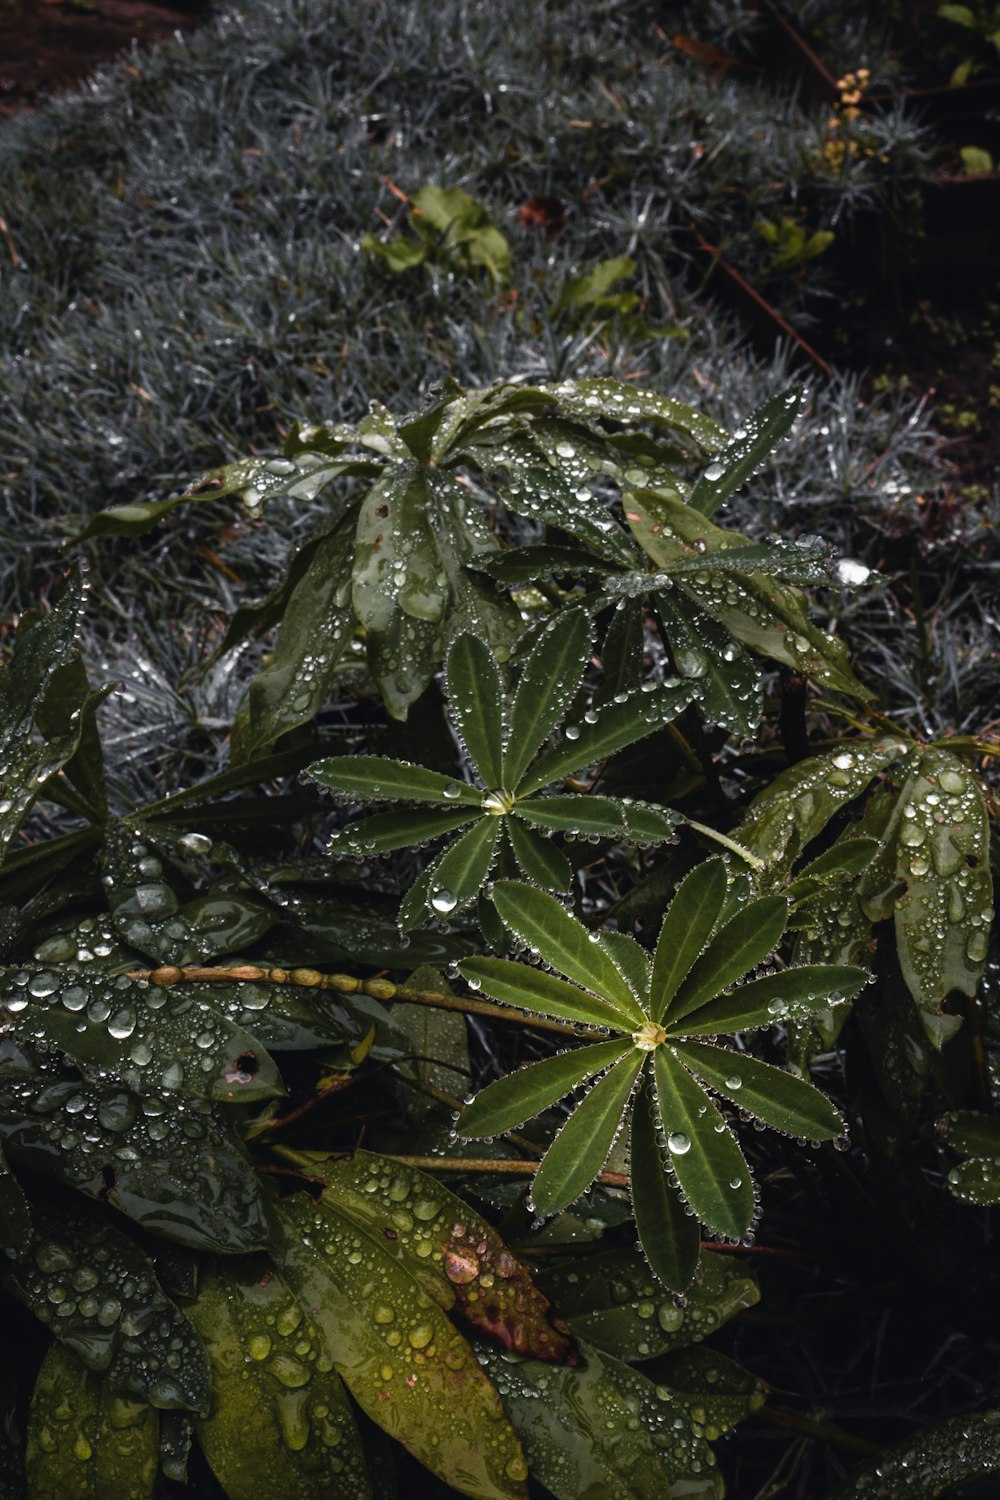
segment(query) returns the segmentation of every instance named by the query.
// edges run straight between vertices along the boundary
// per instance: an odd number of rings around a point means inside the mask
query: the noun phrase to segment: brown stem
[[[834,1447],[868,1457],[880,1457],[883,1451],[881,1447],[844,1431],[838,1427],[800,1415],[785,1409],[766,1404],[753,1414],[757,1419],[771,1422],[771,1424],[829,1444]]]
[[[533,1176],[538,1169],[538,1162],[506,1159],[449,1158],[436,1156],[418,1156],[386,1154],[386,1159],[427,1171],[468,1173],[472,1172],[494,1175]],[[627,1174],[603,1170],[596,1179],[602,1185],[625,1189],[629,1187],[630,1180]]]
[[[569,1037],[581,1037],[581,1031],[572,1025],[526,1014],[513,1008],[466,997],[460,997],[398,985],[381,978],[365,980],[341,973],[326,974],[310,969],[267,968],[251,965],[243,965],[235,967],[165,966],[154,970],[132,971],[127,977],[162,986],[170,986],[181,983],[237,983],[250,982],[331,990],[344,995],[361,993],[380,1001],[413,1004],[483,1016]]]

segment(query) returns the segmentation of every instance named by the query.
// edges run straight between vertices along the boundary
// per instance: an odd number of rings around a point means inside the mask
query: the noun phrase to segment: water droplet
[[[723,465],[717,462],[712,462],[706,468],[704,474],[705,479],[711,483],[718,481],[723,475],[725,471]]]
[[[670,1152],[674,1155],[681,1155],[685,1154],[690,1150],[691,1144],[690,1138],[685,1134],[680,1132],[676,1132],[669,1135],[667,1141],[667,1145]]]
[[[458,904],[457,897],[449,890],[440,887],[431,895],[430,904],[435,913],[448,914],[452,912]]]
[[[857,587],[866,583],[871,575],[871,569],[858,560],[850,557],[841,557],[834,565],[833,574],[837,582],[846,587]]]

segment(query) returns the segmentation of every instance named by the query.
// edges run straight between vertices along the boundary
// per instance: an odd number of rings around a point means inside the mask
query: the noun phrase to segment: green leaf
[[[691,684],[665,682],[661,684],[647,683],[623,701],[610,703],[589,711],[582,724],[568,724],[564,726],[562,741],[542,753],[518,788],[519,797],[528,797],[542,788],[610,755],[661,728],[684,710],[698,695],[698,689]]]
[[[976,1111],[954,1111],[945,1116],[943,1122],[946,1139],[952,1148],[966,1155],[986,1157],[1000,1157],[1000,1117]]]
[[[555,307],[556,312],[572,308],[584,309],[602,304],[607,295],[617,283],[635,273],[636,263],[630,256],[618,256],[600,262],[586,273],[568,278],[563,282]]]
[[[725,446],[727,433],[710,419],[681,402],[615,379],[596,377],[541,387],[555,398],[561,410],[590,422],[597,415],[620,422],[644,421],[665,426],[692,440],[707,452],[716,453]]]
[[[338,1207],[335,1193],[328,1191],[314,1204],[302,1193],[286,1199],[281,1211],[289,1232],[283,1274],[299,1303],[310,1309],[330,1358],[363,1411],[446,1483],[479,1500],[506,1500],[522,1496],[526,1469],[519,1445],[494,1388],[483,1374],[470,1347],[407,1269],[387,1248],[385,1235],[364,1230]]]
[[[682,1192],[700,1221],[718,1234],[739,1239],[751,1225],[754,1209],[754,1193],[750,1170],[730,1130],[704,1090],[696,1083],[669,1045],[657,1047],[654,1062],[658,1106],[672,1166]]]
[[[732,635],[721,623],[699,607],[693,598],[678,590],[656,592],[655,602],[676,669],[682,677],[695,681],[701,689],[700,709],[705,719],[741,736],[749,736],[755,732],[763,710],[763,688],[757,669]]]
[[[629,693],[642,684],[645,635],[642,608],[639,600],[621,600],[614,610],[600,652],[602,672],[601,679],[594,692],[592,706],[596,708],[614,700],[620,693]]]
[[[649,992],[651,965],[649,955],[629,933],[614,931],[602,931],[599,937],[599,942],[626,978],[633,992],[645,1002]]]
[[[907,756],[913,747],[901,739],[887,738],[872,741],[843,744],[820,756],[811,757],[780,773],[754,800],[746,817],[733,833],[734,840],[766,861],[777,876],[787,872],[803,849],[826,827],[838,810],[862,794],[879,772]]]
[[[503,687],[494,655],[485,644],[473,635],[462,635],[453,643],[447,656],[446,667],[450,712],[468,755],[487,788],[500,788],[503,784],[503,746],[504,738]]]
[[[683,880],[665,914],[654,956],[650,993],[652,998],[651,1015],[654,1020],[661,1021],[682,982],[706,947],[714,932],[722,912],[727,890],[726,868],[721,858],[712,858],[695,867]]]
[[[320,541],[284,604],[278,640],[266,663],[250,683],[248,711],[232,750],[233,764],[246,764],[265,752],[279,736],[309,721],[318,713],[329,695],[343,657],[353,637],[355,626],[349,595],[354,544],[354,524],[351,516]]]
[[[422,1084],[429,1084],[433,1089],[462,1094],[466,1091],[471,1076],[466,1017],[459,1012],[419,1005],[394,1007],[392,1019],[396,1031],[411,1044],[412,1058],[397,1064],[397,1072]],[[404,1085],[399,1091],[407,1116],[420,1123],[440,1113],[440,1105],[432,1098]],[[450,995],[454,994],[443,973],[429,965],[421,965],[410,973],[407,983],[410,988]]]
[[[501,881],[494,886],[493,900],[506,926],[556,970],[603,999],[608,1009],[615,1011],[627,1027],[641,1026],[646,1018],[630,987],[614,963],[589,933],[554,897],[519,882]]]
[[[360,248],[363,253],[374,255],[381,259],[390,271],[397,274],[421,264],[428,258],[428,245],[410,240],[399,234],[388,241],[383,241],[371,233],[362,236]]]
[[[740,434],[716,456],[691,491],[687,501],[693,509],[707,516],[713,514],[757,469],[790,430],[801,407],[804,390],[800,387],[791,389],[773,398],[744,420]]]
[[[28,1429],[26,1467],[30,1494],[39,1499],[58,1496],[60,1500],[152,1500],[159,1461],[158,1415],[154,1408],[117,1395],[97,1376],[91,1373],[68,1348],[52,1343],[35,1382]]]
[[[460,1134],[473,1138],[493,1136],[517,1127],[551,1106],[584,1081],[616,1063],[634,1049],[623,1040],[617,1040],[588,1044],[527,1065],[487,1086],[462,1112],[457,1125]]]
[[[551,574],[557,576],[595,573],[600,574],[610,571],[611,563],[581,548],[567,545],[543,544],[533,544],[480,553],[470,559],[469,566],[497,581],[516,587]]]
[[[397,800],[433,804],[450,813],[461,806],[481,810],[483,792],[469,784],[414,764],[371,755],[337,757],[315,762],[309,768],[309,774],[323,786],[347,795],[351,801],[363,804]]]
[[[623,1015],[619,1007],[554,975],[526,964],[498,958],[474,958],[465,959],[459,966],[463,975],[470,982],[479,981],[487,994],[504,1003],[519,1006],[536,1013],[585,1024],[610,1027],[622,1031],[641,1025],[642,1021]],[[620,985],[622,973],[615,967]],[[615,962],[606,954],[610,965]]]
[[[582,610],[567,609],[561,612],[540,634],[524,662],[511,705],[509,732],[499,784],[518,789],[526,771],[539,749],[560,721],[575,697],[591,650],[592,638],[590,621]]]
[[[467,806],[465,812],[425,811],[403,811],[379,814],[358,820],[331,836],[328,847],[334,856],[362,858],[424,843],[468,826],[472,815]],[[478,818],[480,825],[490,820]]]
[[[720,995],[696,1011],[685,1015],[677,1033],[698,1036],[764,1028],[791,1018],[809,1015],[852,998],[862,989],[868,977],[864,970],[849,965],[800,965],[744,984],[728,995]]]
[[[664,1025],[673,1026],[739,980],[773,951],[784,932],[788,914],[788,905],[785,897],[773,896],[747,903],[715,933],[702,953],[695,961],[664,1012]]]
[[[916,1434],[882,1451],[879,1457],[855,1471],[830,1495],[829,1500],[909,1500],[917,1494],[921,1500],[937,1500],[969,1484],[982,1488],[985,1476],[1000,1471],[1000,1412],[991,1410],[949,1418],[919,1429]]]
[[[639,1087],[632,1116],[630,1163],[631,1192],[637,1235],[650,1268],[666,1288],[683,1293],[693,1278],[698,1261],[700,1243],[699,1226],[693,1215],[687,1213],[680,1197],[666,1177],[649,1088]],[[674,1316],[666,1303],[669,1317]]]
[[[204,1278],[189,1315],[209,1350],[216,1398],[211,1415],[196,1423],[199,1444],[230,1500],[256,1500],[266,1493],[291,1500],[313,1500],[317,1493],[340,1493],[370,1500],[371,1490],[353,1409],[339,1374],[331,1366],[330,1351],[314,1310],[296,1295],[288,1279],[261,1257],[218,1266]]]
[[[559,1500],[601,1496],[603,1500],[635,1500],[639,1497],[686,1496],[690,1500],[719,1500],[723,1489],[712,1452],[687,1421],[681,1406],[663,1386],[658,1390],[641,1375],[594,1348],[585,1347],[586,1365],[582,1370],[553,1368],[536,1361],[514,1361],[484,1347],[481,1353],[523,1443],[531,1475]]]
[[[364,1150],[355,1150],[350,1159],[334,1158],[319,1165],[342,1215],[384,1240],[386,1252],[402,1263],[443,1311],[454,1313],[466,1324],[517,1353],[556,1363],[578,1363],[572,1338],[559,1320],[553,1320],[548,1300],[534,1284],[529,1269],[512,1254],[493,1227],[438,1179],[416,1168]]]
[[[115,1393],[145,1401],[158,1408],[207,1409],[211,1395],[206,1355],[190,1324],[159,1287],[153,1262],[103,1215],[37,1196],[33,1202],[34,1229],[21,1264],[4,1269],[2,1283]]]
[[[781,1069],[732,1050],[698,1042],[678,1042],[674,1046],[675,1055],[704,1083],[749,1114],[787,1135],[812,1139],[832,1139],[843,1135],[846,1127],[842,1116],[817,1088]]]
[[[760,1293],[753,1277],[736,1258],[708,1252],[700,1255],[694,1279],[681,1300],[657,1286],[644,1258],[633,1249],[602,1249],[583,1258],[577,1254],[550,1264],[539,1274],[544,1288],[582,1339],[619,1359],[631,1361],[652,1359],[704,1340],[735,1315],[760,1301]]]
[[[714,1349],[698,1344],[662,1357],[644,1371],[657,1383],[666,1385],[688,1414],[703,1429],[707,1441],[713,1441],[759,1410],[766,1401],[766,1389],[762,1382],[730,1358]]]
[[[506,833],[509,838],[512,851],[520,869],[527,879],[545,889],[565,892],[570,886],[573,876],[572,868],[567,858],[555,845],[552,840],[523,825],[517,818],[504,819]]]
[[[645,845],[670,839],[683,819],[682,815],[653,803],[590,794],[542,797],[520,801],[514,809],[516,816],[544,828],[577,834],[592,834]]]
[[[900,963],[906,983],[919,1009],[932,1021],[953,989],[970,996],[976,992],[986,962],[993,908],[989,824],[985,803],[975,775],[955,756],[943,750],[925,751],[900,795],[901,820],[897,831],[896,874],[905,887],[895,906],[895,929]],[[930,1033],[938,1046],[941,1040],[932,1025]]]
[[[486,815],[452,842],[434,867],[434,878],[429,888],[428,903],[433,911],[448,914],[475,898],[486,881],[496,850],[499,820]]]
[[[1000,1203],[1000,1162],[995,1158],[974,1157],[957,1164],[950,1169],[947,1176],[949,1191],[958,1201],[969,1205],[988,1206]]]
[[[589,1187],[603,1167],[621,1127],[633,1087],[645,1057],[633,1049],[614,1065],[589,1091],[560,1130],[545,1155],[532,1183],[530,1196],[534,1210],[545,1217],[569,1205]]]

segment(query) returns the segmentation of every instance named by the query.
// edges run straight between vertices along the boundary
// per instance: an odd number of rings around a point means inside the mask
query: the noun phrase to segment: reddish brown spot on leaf
[[[455,1309],[472,1327],[498,1341],[505,1349],[548,1362],[569,1365],[582,1364],[581,1356],[567,1326],[553,1314],[548,1300],[532,1281],[529,1270],[499,1240],[496,1234],[455,1222],[443,1249],[443,1270],[455,1292]]]

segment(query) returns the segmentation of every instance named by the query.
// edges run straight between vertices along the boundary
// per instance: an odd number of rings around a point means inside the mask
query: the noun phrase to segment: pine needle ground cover
[[[918,168],[919,135],[909,121],[836,181],[815,164],[821,120],[737,69],[706,69],[641,5],[483,7],[326,4],[223,9],[189,42],[118,68],[0,135],[4,655],[0,671],[0,1205],[4,1310],[14,1334],[2,1373],[4,1493],[109,1496],[622,1496],[986,1494],[999,1458],[990,1207],[1000,1196],[991,860],[997,676],[990,507],[955,503],[928,410],[888,392],[862,406],[855,380],[796,381],[782,349],[764,363],[699,293],[688,225],[725,222],[734,247],[777,269],[755,219],[777,223],[806,189],[818,214],[849,215]],[[807,313],[823,282],[790,276],[788,308]],[[718,42],[739,12],[713,7]]]

